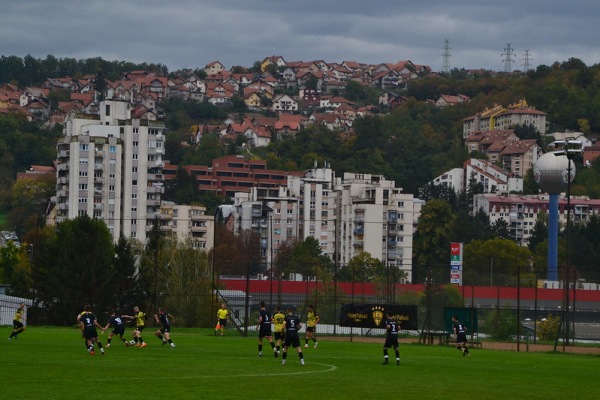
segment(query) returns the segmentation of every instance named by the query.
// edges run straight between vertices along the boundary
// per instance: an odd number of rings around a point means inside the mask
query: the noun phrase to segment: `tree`
[[[450,205],[446,201],[435,199],[427,202],[421,211],[414,240],[413,267],[414,282],[422,282],[429,273],[434,276],[437,282],[449,281],[446,265],[448,265],[450,244],[452,241],[450,226],[454,218]]]
[[[75,316],[81,311],[81,307],[88,302],[99,313],[106,311],[118,304],[121,295],[118,290],[122,276],[116,271],[115,254],[111,235],[106,225],[101,220],[93,219],[86,215],[62,222],[55,227],[46,227],[42,233],[35,251],[39,254],[32,268],[33,286],[41,308],[45,311],[49,324],[68,325],[74,323]]]
[[[531,252],[525,247],[518,246],[514,241],[500,238],[493,239],[484,241],[480,240],[475,240],[464,246],[463,279],[464,283],[470,285],[489,285],[492,279],[502,285],[516,285],[516,281],[517,273],[520,267],[521,274],[525,274],[530,271],[525,268],[529,267]]]
[[[18,296],[29,296],[31,287],[31,265],[30,261],[31,251],[27,244],[23,243],[19,246],[12,241],[8,241],[6,245],[0,247],[0,283],[7,284],[10,286],[9,293]]]
[[[332,272],[332,265],[331,260],[327,256],[323,254],[318,241],[312,237],[308,237],[301,241],[297,242],[293,250],[287,268],[283,270],[285,274],[293,272],[302,274],[304,276],[312,276],[317,278],[320,280],[327,280],[326,277]]]

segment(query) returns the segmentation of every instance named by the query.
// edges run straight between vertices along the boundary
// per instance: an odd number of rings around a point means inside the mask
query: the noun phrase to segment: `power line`
[[[449,39],[445,38],[444,41],[444,45],[443,49],[444,51],[443,56],[442,69],[442,73],[449,74],[450,70],[450,59],[451,55],[450,52],[451,48],[449,45]]]
[[[523,71],[526,72],[530,70],[531,68],[531,63],[533,60],[533,58],[531,58],[531,54],[530,54],[529,50],[525,50],[524,58],[522,59],[523,63],[522,65],[523,67]]]
[[[501,54],[503,58],[504,68],[504,72],[509,73],[512,71],[512,63],[514,63],[514,59],[515,55],[514,50],[511,46],[509,42],[506,48],[504,48],[504,52]]]

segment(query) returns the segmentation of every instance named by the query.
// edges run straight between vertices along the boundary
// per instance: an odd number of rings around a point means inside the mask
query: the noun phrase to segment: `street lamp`
[[[573,138],[568,138],[554,142],[556,146],[560,146],[563,148],[554,152],[554,156],[564,156],[568,159],[567,176],[562,178],[566,180],[567,186],[567,205],[566,210],[567,214],[566,233],[566,263],[564,279],[564,300],[565,304],[564,311],[564,317],[563,322],[565,326],[565,339],[563,343],[568,346],[569,342],[569,322],[568,318],[569,298],[569,294],[570,250],[570,219],[571,213],[570,208],[570,194],[571,184],[575,177],[575,167],[572,160],[574,156],[582,153],[582,142]]]

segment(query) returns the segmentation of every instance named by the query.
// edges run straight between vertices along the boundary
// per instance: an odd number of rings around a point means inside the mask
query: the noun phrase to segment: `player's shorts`
[[[226,325],[227,319],[219,319],[219,323],[221,327],[225,327]]]
[[[87,340],[93,340],[97,338],[98,336],[96,329],[93,327],[91,328],[84,328],[83,333],[84,338]]]
[[[164,334],[165,333],[169,333],[171,328],[170,326],[164,326],[164,327],[160,329],[160,332]]]
[[[291,347],[295,348],[300,347],[300,340],[298,335],[297,333],[295,334],[289,334],[285,336],[284,346],[287,347]]]
[[[387,336],[385,341],[384,348],[398,348],[398,337],[396,336]]]
[[[275,332],[274,335],[275,340],[283,340],[285,339],[285,335],[284,332]]]
[[[137,326],[135,330],[136,330],[141,333],[144,329],[146,327],[144,326]]]
[[[265,327],[260,327],[259,332],[259,338],[267,337],[271,337],[272,336],[272,332],[269,326]]]
[[[458,333],[457,336],[456,343],[466,343],[468,341],[466,333]]]
[[[15,329],[19,329],[24,327],[24,325],[21,321],[13,320],[13,328]]]
[[[316,331],[316,327],[314,326],[311,327],[309,326],[306,327],[306,332],[310,332],[314,333]]]
[[[120,336],[124,335],[125,331],[124,325],[119,327],[114,327],[112,331],[110,332],[114,335],[118,335]]]

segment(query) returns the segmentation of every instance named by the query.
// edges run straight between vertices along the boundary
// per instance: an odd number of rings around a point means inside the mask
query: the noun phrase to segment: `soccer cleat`
[[[263,353],[262,355],[262,352],[259,352],[258,355],[258,357],[262,357]]]
[[[101,354],[102,356],[105,355],[104,349],[101,349]]]
[[[286,362],[285,358],[283,361],[282,359],[282,364],[280,365],[285,366]]]
[[[304,359],[301,359],[300,362],[303,367],[305,364],[305,363]]]
[[[148,343],[144,342],[138,347],[145,347],[148,345],[146,344]]]
[[[466,348],[465,350],[463,347],[462,352],[463,358],[466,354]]]
[[[109,343],[104,347],[109,348],[111,345],[111,343]]]
[[[274,357],[277,358],[279,353],[278,351],[274,350]]]
[[[317,348],[318,344],[318,342],[315,342],[313,347],[316,348]]]
[[[304,347],[307,348],[309,347],[308,344],[305,344]]]
[[[176,347],[174,343],[171,343],[170,347],[173,348],[175,348]]]
[[[383,365],[389,364],[389,360],[387,359],[386,358],[382,364]]]
[[[468,354],[467,352],[467,357],[470,358],[471,358],[471,356],[470,351]]]
[[[162,345],[166,345],[168,342],[166,340],[162,340]]]
[[[398,358],[396,361],[396,365],[400,365],[400,361]]]

